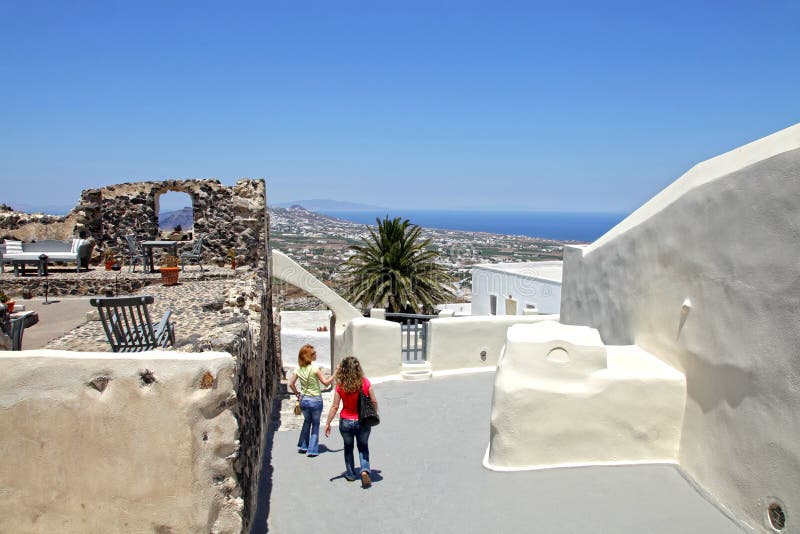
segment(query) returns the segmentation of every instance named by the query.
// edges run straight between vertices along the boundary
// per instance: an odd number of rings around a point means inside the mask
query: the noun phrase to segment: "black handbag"
[[[359,423],[362,426],[375,426],[380,424],[380,418],[376,409],[368,395],[364,393],[363,387],[359,389],[358,409]]]

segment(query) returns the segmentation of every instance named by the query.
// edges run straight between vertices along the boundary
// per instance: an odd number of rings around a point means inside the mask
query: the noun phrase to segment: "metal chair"
[[[184,262],[195,261],[199,264],[202,273],[204,271],[202,261],[202,248],[204,241],[206,238],[206,234],[199,234],[196,238],[194,245],[191,251],[182,253],[180,255],[181,270],[184,271]]]
[[[136,240],[136,236],[132,234],[125,236],[131,258],[130,264],[131,272],[135,272],[137,260],[141,260],[144,273],[148,271],[147,257],[143,249]]]
[[[111,345],[113,352],[138,352],[156,349],[160,347],[164,348],[175,343],[174,326],[169,320],[172,311],[167,310],[158,323],[151,322],[148,307],[155,299],[151,296],[131,296],[123,297],[91,298],[89,303],[98,309],[99,314],[107,339]]]
[[[0,303],[0,333],[7,335],[11,342],[10,350],[17,351],[21,350],[22,340],[26,319],[23,315],[23,317],[12,318],[5,303]]]

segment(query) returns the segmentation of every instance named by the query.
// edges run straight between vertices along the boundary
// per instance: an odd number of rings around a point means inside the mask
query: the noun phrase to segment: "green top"
[[[321,396],[320,383],[316,374],[319,369],[310,364],[304,367],[298,367],[296,371],[300,384],[299,390],[302,396]]]

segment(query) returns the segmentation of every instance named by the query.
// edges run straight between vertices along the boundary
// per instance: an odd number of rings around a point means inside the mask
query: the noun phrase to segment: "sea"
[[[528,211],[391,210],[371,210],[355,211],[333,210],[317,210],[324,214],[358,223],[374,225],[377,218],[388,216],[408,219],[411,223],[427,228],[448,229],[510,235],[518,235],[562,241],[593,242],[625,218],[627,213],[542,212]]]

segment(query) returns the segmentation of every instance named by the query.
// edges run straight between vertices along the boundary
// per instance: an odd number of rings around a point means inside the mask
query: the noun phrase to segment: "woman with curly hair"
[[[368,395],[377,412],[378,405],[373,388],[369,380],[365,377],[359,361],[355,357],[349,356],[341,361],[336,373],[337,386],[328,416],[325,429],[326,437],[330,435],[331,423],[341,404],[343,405],[340,417],[339,429],[344,443],[344,457],[346,470],[344,476],[349,482],[357,479],[354,463],[353,447],[355,442],[359,451],[360,469],[360,475],[363,487],[369,487],[371,483],[368,442],[371,427],[360,425],[358,415],[358,399],[361,391]]]
[[[336,373],[326,380],[318,367],[312,365],[316,358],[316,351],[312,345],[306,344],[300,348],[298,359],[298,367],[293,374],[289,382],[289,386],[300,401],[300,406],[304,417],[304,421],[297,446],[299,453],[307,453],[308,457],[318,457],[319,428],[323,405],[320,384],[327,386],[333,382]],[[301,391],[299,392],[295,384],[300,379]]]

